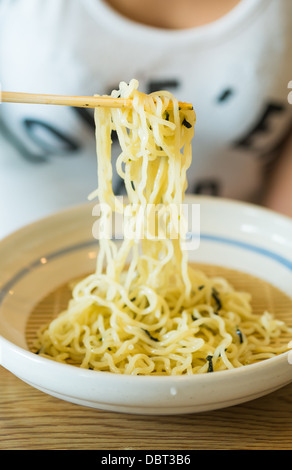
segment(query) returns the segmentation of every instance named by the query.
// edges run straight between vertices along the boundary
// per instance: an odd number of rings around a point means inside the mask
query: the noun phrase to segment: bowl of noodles
[[[166,92],[146,96],[137,91],[137,82],[133,81],[128,85],[122,83],[115,95],[133,99],[132,109],[95,109],[98,174],[98,188],[90,196],[91,202],[55,214],[21,229],[0,241],[0,364],[28,384],[57,398],[86,406],[119,412],[149,414],[173,414],[197,412],[234,405],[262,396],[292,381],[290,342],[292,338],[292,220],[254,205],[218,198],[185,195],[195,119],[194,110],[181,108],[173,96]],[[112,189],[111,130],[117,131],[122,150],[115,165],[125,184],[127,199],[117,198]]]

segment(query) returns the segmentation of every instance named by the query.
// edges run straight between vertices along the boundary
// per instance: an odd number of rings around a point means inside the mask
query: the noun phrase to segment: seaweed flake
[[[207,360],[209,364],[208,367],[208,371],[206,372],[212,372],[214,371],[213,366],[213,361],[212,363],[213,356],[209,355],[206,357],[206,361]]]
[[[240,343],[242,344],[243,342],[243,335],[240,329],[238,328],[240,327],[237,327],[236,332],[237,336],[238,335]]]
[[[182,122],[182,126],[183,124],[186,128],[190,128],[193,126],[184,118]]]
[[[142,330],[148,335],[151,340],[158,342],[159,340],[151,335],[151,334],[148,330],[144,329]]]
[[[222,305],[219,295],[218,291],[214,288],[212,288],[212,296],[215,301],[217,305],[216,313],[217,313],[222,309]]]

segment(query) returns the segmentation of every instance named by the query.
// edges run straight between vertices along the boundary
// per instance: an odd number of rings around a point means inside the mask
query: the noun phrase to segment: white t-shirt
[[[193,149],[193,161],[188,173],[188,191],[245,200],[254,201],[261,189],[265,167],[276,154],[276,150],[291,126],[292,107],[288,102],[288,84],[292,79],[292,0],[243,0],[229,13],[219,20],[201,27],[174,31],[160,29],[138,24],[121,16],[101,0],[9,0],[2,2],[0,32],[0,82],[3,90],[42,93],[80,95],[107,94],[118,87],[119,82],[137,78],[140,83],[140,90],[146,92],[167,88],[182,101],[192,102],[197,114],[197,121]],[[88,194],[97,186],[94,131],[92,110],[78,108],[1,103],[0,111],[0,237],[29,222],[60,209],[87,201]],[[121,182],[116,177],[114,183],[117,193],[122,190]]]

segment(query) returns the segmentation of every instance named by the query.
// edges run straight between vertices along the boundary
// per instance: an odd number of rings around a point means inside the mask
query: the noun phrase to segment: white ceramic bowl
[[[34,306],[47,294],[65,282],[94,269],[95,261],[91,254],[97,247],[97,242],[92,235],[92,205],[87,204],[48,217],[21,229],[0,242],[0,364],[28,384],[51,395],[67,401],[91,407],[120,412],[155,415],[189,413],[221,408],[241,403],[264,395],[292,381],[292,367],[288,352],[260,363],[232,370],[194,376],[164,377],[129,376],[81,369],[57,363],[34,354],[28,350],[25,337],[26,322]],[[228,267],[250,273],[271,283],[292,298],[292,220],[252,205],[227,200],[204,197],[190,197],[188,203],[200,204],[200,239],[189,252],[190,260]]]

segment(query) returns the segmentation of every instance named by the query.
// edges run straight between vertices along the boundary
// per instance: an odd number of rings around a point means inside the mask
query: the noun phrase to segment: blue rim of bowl
[[[67,254],[87,248],[97,247],[97,240],[94,239],[88,240],[72,245],[66,247],[44,255],[40,258],[34,260],[14,274],[0,289],[0,307],[7,293],[15,286],[15,284],[28,274],[35,269],[42,266],[42,258],[46,258],[48,262],[66,255]],[[219,243],[236,247],[240,249],[246,250],[268,258],[280,264],[287,269],[292,272],[292,261],[272,251],[254,244],[227,237],[219,236],[206,233],[199,234],[200,240],[211,242]],[[198,235],[190,234],[190,238],[194,238]],[[119,237],[117,240],[122,241]]]

